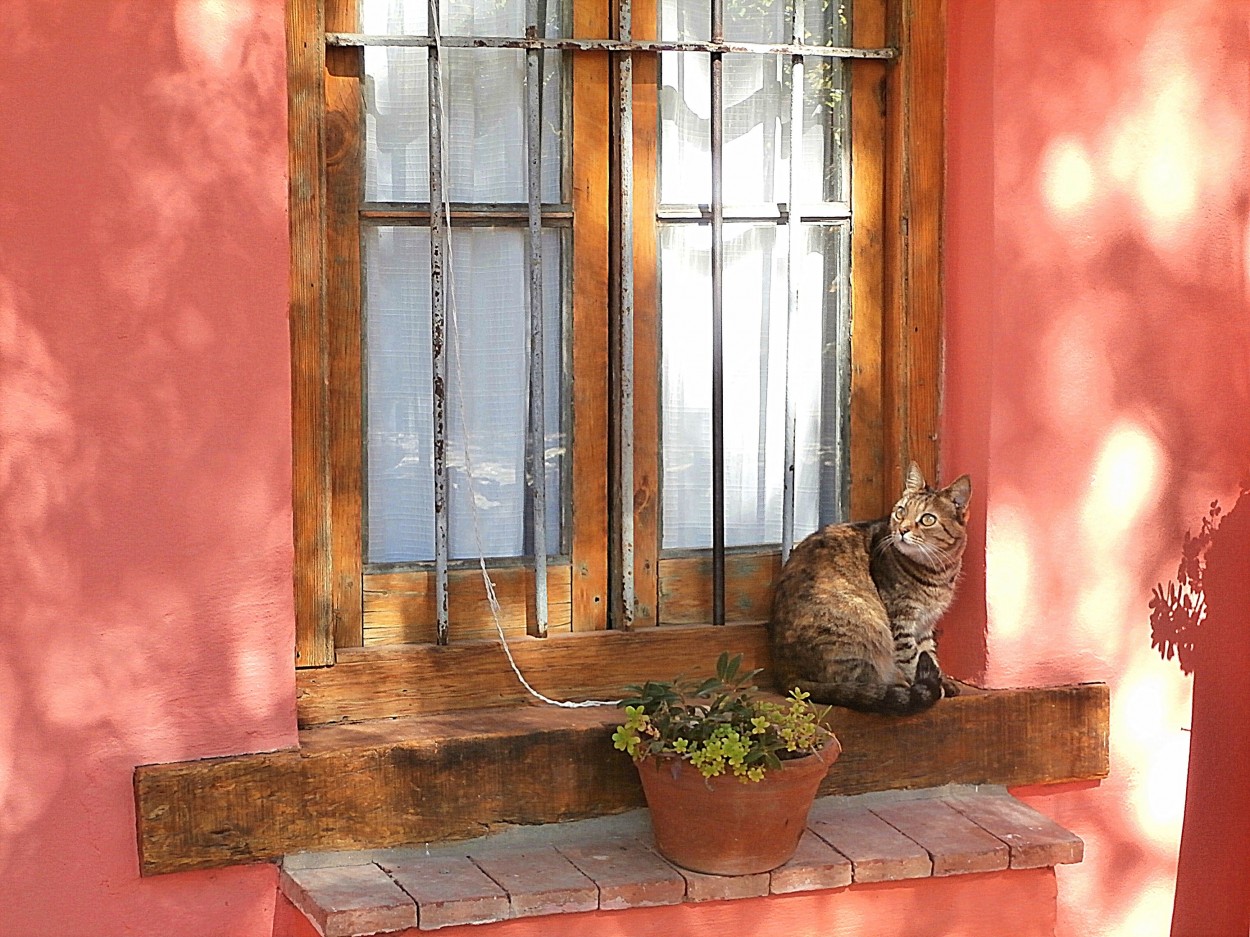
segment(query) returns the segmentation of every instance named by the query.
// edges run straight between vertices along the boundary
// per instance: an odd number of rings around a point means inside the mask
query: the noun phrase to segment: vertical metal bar
[[[798,211],[803,119],[804,60],[796,54],[791,60],[789,150],[790,158],[788,186],[787,247],[787,278],[788,300],[786,318],[784,437],[784,457],[781,562],[787,561],[793,545],[796,492],[796,442],[795,409],[791,380],[792,332],[798,317],[800,274],[799,270],[801,219]],[[799,44],[803,37],[803,19],[802,0],[794,0],[791,42]]]
[[[431,324],[433,367],[433,463],[434,485],[436,605],[437,644],[448,644],[448,580],[449,526],[446,401],[447,397],[447,357],[444,265],[447,243],[444,208],[443,168],[444,162],[442,76],[441,51],[437,42],[428,48],[429,160],[430,218]],[[432,36],[439,37],[439,0],[428,0],[428,12]]]
[[[619,625],[626,630],[633,625],[635,611],[634,550],[634,467],[633,463],[634,401],[634,298],[633,137],[632,52],[623,52],[617,56],[617,162],[620,170],[617,189],[619,224],[618,249],[618,341],[620,366],[616,441],[619,527],[620,587]],[[632,37],[632,12],[630,0],[618,0],[618,39],[628,42]]]
[[[725,624],[724,466],[723,361],[723,164],[723,54],[713,51],[710,55],[710,98],[711,201],[712,361],[712,558],[713,625]],[[723,19],[723,0],[711,0],[711,42],[722,42],[724,38]]]
[[[542,175],[541,155],[543,62],[541,50],[533,48],[526,51],[526,79],[529,306],[530,331],[529,384],[528,482],[530,487],[532,522],[532,547],[534,556],[536,632],[538,637],[546,637],[548,630],[546,519],[544,324],[543,292],[541,191]],[[527,38],[541,38],[542,26],[539,0],[527,0]]]

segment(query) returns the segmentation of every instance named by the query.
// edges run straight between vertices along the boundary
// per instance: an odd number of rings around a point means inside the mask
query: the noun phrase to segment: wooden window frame
[[[449,653],[467,661],[482,652],[470,640],[495,636],[476,570],[453,570],[448,585],[457,608],[455,639],[472,643],[461,647],[366,646],[366,622],[388,641],[429,640],[413,623],[433,604],[431,576],[364,572],[361,544],[361,474],[360,214],[361,150],[363,56],[358,48],[326,47],[325,33],[355,31],[354,0],[287,0],[288,45],[296,639],[298,668],[326,668],[340,661],[355,665],[342,670],[336,700],[397,698]],[[945,0],[858,0],[853,21],[855,46],[899,48],[895,60],[852,62],[852,235],[851,516],[875,517],[891,502],[909,459],[933,474],[936,466],[941,356],[941,232],[945,50]],[[608,203],[609,52],[577,52],[574,59],[573,120],[594,132],[583,135],[571,169],[578,279],[572,300],[573,329],[604,336],[603,343],[574,342],[574,373],[604,375],[603,383],[581,379],[573,383],[571,563],[551,568],[552,587],[551,620],[575,631],[601,631],[608,625],[608,495],[602,467],[607,462]],[[658,623],[662,602],[665,624],[710,621],[710,595],[685,583],[704,580],[705,558],[659,556],[658,314],[642,314],[635,325],[635,542],[636,632]],[[635,219],[655,219],[655,151],[658,122],[656,54],[634,53]],[[766,619],[779,556],[766,554],[728,555],[726,606],[738,621]],[[519,566],[493,574],[516,640],[525,643],[533,573]],[[635,297],[638,310],[656,310],[655,224],[635,222]],[[567,642],[570,680],[549,686],[554,694],[597,683],[579,674],[601,655],[592,642],[611,635],[554,635],[542,640]],[[575,37],[609,36],[609,4],[576,4]],[[656,0],[634,0],[635,39],[653,38]],[[703,666],[708,647],[733,644],[732,628],[718,637],[676,643],[703,649],[690,666]],[[331,674],[300,669],[301,696],[310,698]],[[352,717],[320,709],[300,718],[304,724]],[[404,675],[381,676],[398,659]],[[397,682],[388,688],[364,685],[378,679]],[[686,656],[665,661],[680,670]],[[499,698],[487,692],[478,706]],[[384,715],[386,705],[364,709]]]

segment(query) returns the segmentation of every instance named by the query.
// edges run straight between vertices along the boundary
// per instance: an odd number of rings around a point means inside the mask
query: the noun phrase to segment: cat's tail
[[[796,680],[791,682],[809,695],[813,702],[828,705],[838,705],[861,711],[897,715],[906,715],[921,712],[933,706],[943,695],[940,671],[931,655],[926,652],[921,654],[917,666],[915,681],[909,685],[890,684],[875,682],[854,682],[830,683]]]

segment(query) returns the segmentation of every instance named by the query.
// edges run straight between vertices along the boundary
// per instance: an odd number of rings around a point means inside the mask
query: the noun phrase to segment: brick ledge
[[[818,798],[794,859],[770,873],[741,876],[706,875],[677,868],[656,854],[645,809],[599,819],[509,829],[481,839],[434,847],[294,854],[283,858],[281,890],[325,937],[351,937],[416,928],[427,931],[458,924],[478,924],[530,916],[744,898],[844,887],[856,884],[1079,863],[1084,855],[1080,838],[997,787],[949,787]]]

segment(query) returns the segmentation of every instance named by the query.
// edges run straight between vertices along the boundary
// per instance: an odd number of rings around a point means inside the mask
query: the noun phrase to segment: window
[[[943,25],[937,0],[717,0],[501,0],[492,4],[442,0],[436,45],[426,0],[289,0],[298,664],[313,667],[389,645],[463,644],[495,635],[476,560],[486,558],[510,637],[765,618],[783,550],[822,522],[875,515],[893,499],[901,464],[935,462],[940,319],[938,284]],[[440,172],[431,172],[431,144],[444,154]]]

